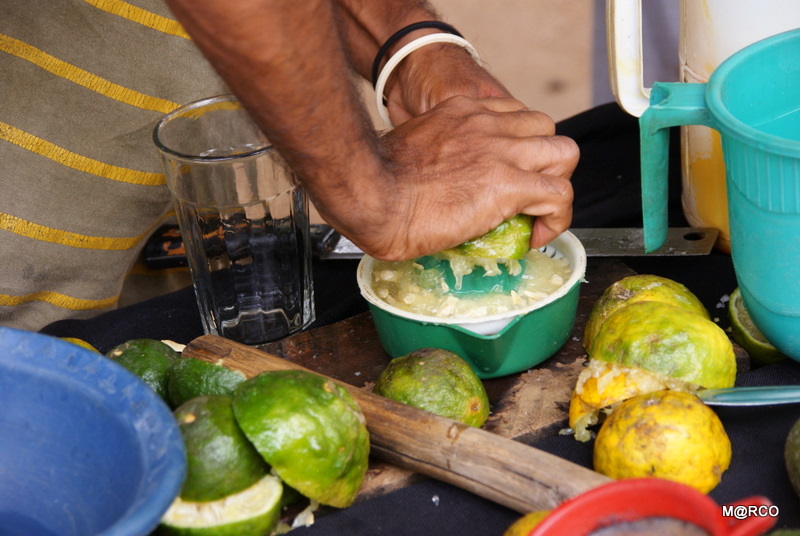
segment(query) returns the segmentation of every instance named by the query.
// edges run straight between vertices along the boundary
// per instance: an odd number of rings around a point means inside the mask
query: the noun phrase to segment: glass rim
[[[262,155],[275,149],[272,144],[264,145],[251,150],[231,155],[212,155],[206,156],[181,152],[171,148],[164,144],[159,137],[159,132],[163,126],[179,116],[185,115],[189,112],[217,103],[226,102],[241,104],[234,94],[229,93],[215,96],[208,97],[185,104],[168,113],[159,120],[153,130],[152,137],[154,144],[159,151],[180,159],[197,163],[212,163],[231,160],[239,160]]]

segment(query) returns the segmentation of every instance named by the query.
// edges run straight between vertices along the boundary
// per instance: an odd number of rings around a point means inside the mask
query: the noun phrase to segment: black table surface
[[[354,535],[500,535],[520,514],[447,484],[428,479],[391,493],[319,517],[311,527],[296,529],[295,534]],[[559,131],[576,139],[581,147],[581,162],[573,178],[576,193],[574,227],[641,227],[637,122],[611,103],[588,111],[559,124]],[[784,464],[783,451],[788,430],[800,417],[800,404],[751,408],[716,408],[733,444],[733,461],[721,482],[709,495],[722,505],[756,495],[766,496],[780,509],[776,528],[800,528],[800,500],[791,487]],[[41,330],[47,334],[82,338],[104,352],[126,340],[144,337],[187,343],[203,333],[193,291],[187,288],[87,320],[62,320]],[[724,302],[737,285],[731,257],[715,252],[694,257],[629,257],[620,259],[636,272],[661,275],[683,283],[701,299],[721,328],[729,327]],[[317,319],[312,328],[348,318],[367,310],[367,304],[359,294],[355,278],[356,260],[317,260],[314,264],[315,296]],[[737,385],[800,384],[800,363],[788,361],[738,374]],[[590,468],[592,442],[580,443],[568,436],[546,437],[533,446]],[[670,226],[686,226],[680,210],[677,150],[673,142],[670,197]]]

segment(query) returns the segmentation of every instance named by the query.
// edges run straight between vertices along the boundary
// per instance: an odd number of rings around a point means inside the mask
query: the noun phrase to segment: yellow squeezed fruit
[[[603,411],[610,412],[617,403],[637,395],[665,389],[693,392],[700,388],[732,387],[735,379],[736,363],[732,345],[724,331],[711,321],[705,307],[686,287],[668,279],[652,276],[635,276],[622,279],[609,287],[594,307],[588,320],[584,341],[589,340],[589,362],[579,376],[570,402],[569,425],[578,440],[585,441],[591,438],[590,427],[598,423]]]
[[[609,286],[594,305],[590,314],[584,331],[583,344],[585,349],[591,354],[591,346],[601,326],[610,315],[628,305],[642,301],[657,301],[673,305],[701,315],[707,319],[711,317],[700,300],[685,286],[675,281],[660,276],[644,274],[626,277]]]
[[[571,398],[569,409],[569,426],[573,429],[576,440],[585,441],[591,439],[590,427],[598,423],[602,411],[611,411],[615,405],[626,399],[645,393],[667,389],[696,392],[698,386],[662,374],[656,373],[637,367],[623,366],[598,360],[590,360],[587,366],[580,374]]]
[[[642,368],[646,370],[707,388],[723,388],[733,386],[736,372],[736,362],[732,344],[723,330],[714,323],[686,310],[665,303],[648,301],[629,305],[608,318],[596,337],[591,358],[611,363]]]
[[[611,413],[598,432],[594,447],[594,470],[615,479],[650,477],[662,478],[686,484],[704,493],[711,491],[720,481],[731,460],[731,443],[718,416],[696,396],[685,392],[665,390],[634,397],[623,402]]]

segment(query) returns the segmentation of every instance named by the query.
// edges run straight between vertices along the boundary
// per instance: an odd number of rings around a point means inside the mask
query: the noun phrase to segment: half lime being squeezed
[[[502,223],[484,235],[467,241],[459,245],[436,254],[419,258],[417,262],[426,270],[433,270],[439,274],[451,293],[460,294],[497,292],[506,294],[517,288],[524,271],[524,260],[530,248],[533,220],[531,216],[520,214]]]

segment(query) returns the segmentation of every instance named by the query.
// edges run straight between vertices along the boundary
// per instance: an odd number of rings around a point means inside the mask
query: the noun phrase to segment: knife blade
[[[770,386],[738,387],[718,389],[702,389],[695,394],[707,405],[718,406],[754,406],[795,403],[800,403],[800,385],[788,385],[786,386]]]
[[[570,230],[582,243],[588,256],[681,256],[706,255],[710,253],[719,234],[718,229],[708,228],[676,227],[668,229],[667,239],[662,247],[651,253],[645,253],[643,228],[575,228]]]
[[[708,228],[669,228],[666,243],[656,252],[645,253],[644,247],[643,230],[639,228],[576,228],[569,230],[581,241],[588,257],[614,256],[618,257],[633,256],[682,256],[705,255],[710,253],[718,235],[719,230]],[[182,237],[178,226],[174,224],[162,225],[148,240],[143,251],[144,262],[150,269],[162,269],[188,266]],[[313,254],[320,259],[360,259],[364,254],[358,247],[327,224],[312,224],[310,236]]]
[[[638,228],[577,228],[569,230],[582,242],[588,256],[681,256],[706,255],[710,253],[720,231],[710,228],[670,228],[665,244],[656,252],[646,253],[644,247],[643,229]],[[325,224],[313,224],[312,229],[312,240],[314,252],[320,259],[360,259],[364,253],[353,243]]]

